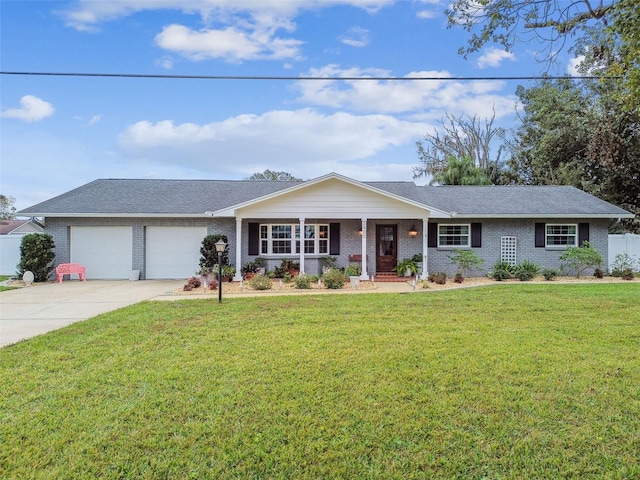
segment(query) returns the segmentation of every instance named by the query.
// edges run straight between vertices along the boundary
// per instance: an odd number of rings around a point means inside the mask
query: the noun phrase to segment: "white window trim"
[[[328,255],[330,230],[328,223],[305,223],[305,227],[314,226],[315,235],[314,239],[296,238],[296,228],[300,227],[300,223],[265,223],[259,225],[259,247],[260,255],[264,256],[283,257],[298,257],[302,254],[310,256],[319,256]],[[292,238],[288,239],[272,238],[272,226],[287,226],[291,227],[292,234]],[[291,253],[273,253],[273,240],[277,241],[286,240],[291,243]],[[314,240],[314,253],[304,253],[304,240]],[[320,241],[326,241],[327,249],[327,253],[320,253]],[[320,237],[320,226],[326,227],[327,237]],[[267,232],[267,238],[262,238],[262,227],[266,226]],[[267,252],[262,251],[262,242],[267,240]],[[296,242],[300,241],[300,253],[296,253]]]
[[[572,223],[546,223],[545,226],[545,248],[552,250],[561,250],[565,249],[570,246],[578,246],[578,235],[579,233],[578,228],[578,224]],[[548,227],[552,227],[555,226],[560,226],[565,227],[571,226],[575,227],[575,234],[557,235],[553,235],[548,233]],[[574,244],[548,244],[548,238],[555,236],[574,236]]]
[[[437,249],[464,249],[471,248],[471,224],[456,224],[441,223],[438,224],[437,239]],[[441,236],[453,236],[451,235],[440,235],[440,227],[452,227],[450,226],[462,227],[466,226],[468,230],[468,234],[464,235],[452,235],[462,237],[467,236],[467,245],[446,245],[441,244]]]

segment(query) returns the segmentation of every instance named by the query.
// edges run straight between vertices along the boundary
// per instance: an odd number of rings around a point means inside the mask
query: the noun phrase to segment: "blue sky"
[[[526,81],[330,81],[196,80],[25,76],[0,75],[0,120],[1,192],[14,197],[19,210],[99,178],[196,178],[241,179],[266,169],[285,171],[307,180],[333,171],[360,180],[412,180],[412,168],[419,163],[414,143],[433,130],[445,114],[477,116],[483,119],[495,112],[497,126],[512,127],[516,119],[516,86],[534,84]],[[96,0],[88,1],[0,1],[0,58],[2,71],[160,74],[164,75],[413,77],[418,76],[463,77],[527,76],[540,74],[542,67],[535,62],[536,43],[521,43],[509,55],[491,45],[466,60],[456,53],[468,37],[462,29],[447,29],[444,13],[448,0]],[[562,75],[571,62],[567,56],[557,67]]]

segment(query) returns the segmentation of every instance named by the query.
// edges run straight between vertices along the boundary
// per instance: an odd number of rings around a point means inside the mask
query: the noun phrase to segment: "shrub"
[[[622,272],[621,277],[624,280],[633,280],[635,277],[632,268],[627,268]]]
[[[508,262],[502,261],[497,261],[494,265],[490,273],[489,272],[489,277],[497,281],[501,281],[506,280],[511,278],[513,273],[514,269]]]
[[[464,279],[463,275],[459,272],[455,274],[454,278],[454,282],[457,283],[463,283]]]
[[[332,268],[322,276],[323,284],[329,289],[341,289],[344,285],[346,281],[345,275],[338,269]]]
[[[50,274],[54,268],[52,263],[55,258],[54,250],[55,246],[53,238],[50,234],[45,234],[31,233],[24,236],[21,241],[20,250],[20,261],[17,266],[20,277],[27,271],[31,271],[34,275],[34,282],[46,282]]]
[[[430,282],[443,285],[446,284],[446,277],[447,279],[446,273],[442,272],[439,272],[435,273],[429,274],[428,278],[429,282]]]
[[[452,254],[447,256],[454,265],[457,265],[458,273],[465,277],[469,270],[474,270],[484,263],[484,260],[479,258],[473,250],[467,250],[457,249],[453,250]]]
[[[559,257],[560,261],[563,262],[563,269],[565,264],[576,271],[576,277],[579,278],[584,271],[590,268],[596,268],[600,267],[603,261],[602,257],[588,241],[584,241],[582,245],[578,247],[569,246]]]
[[[345,271],[345,275],[348,276],[360,276],[361,274],[361,265],[356,263],[351,263],[346,267]]]
[[[312,279],[311,276],[304,274],[300,274],[302,275],[299,275],[294,278],[294,282],[295,288],[300,289],[310,289],[311,287],[311,283]]]
[[[530,281],[536,276],[539,271],[539,266],[528,260],[524,260],[523,262],[516,266],[513,276],[521,281]]]
[[[594,277],[599,278],[597,279],[602,279],[604,276],[604,274],[601,268],[596,268],[594,271]]]
[[[258,290],[269,290],[272,288],[273,284],[271,280],[268,276],[264,275],[256,275],[250,279],[249,284],[253,289]]]
[[[616,255],[613,262],[611,266],[612,270],[611,271],[612,276],[621,277],[623,272],[627,269],[633,269],[636,262],[633,257],[626,253],[622,253]]]
[[[446,277],[447,279],[446,273],[442,272],[436,272],[438,273],[433,273],[429,274],[428,279],[429,282],[439,284],[446,284]]]
[[[200,268],[204,271],[213,271],[218,262],[218,255],[215,248],[215,243],[221,239],[227,244],[225,250],[222,254],[222,264],[223,266],[228,264],[228,250],[229,248],[227,236],[220,234],[214,234],[208,235],[202,240],[200,251],[201,256],[199,264]]]
[[[183,288],[183,291],[191,291],[195,289],[200,288],[202,284],[200,279],[196,277],[190,277],[187,281]]]
[[[557,271],[554,269],[547,268],[542,270],[542,274],[545,280],[548,281],[553,281],[557,275]]]

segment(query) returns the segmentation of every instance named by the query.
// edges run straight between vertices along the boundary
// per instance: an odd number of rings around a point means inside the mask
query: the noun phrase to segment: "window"
[[[449,225],[438,225],[438,247],[468,247],[470,244],[470,224],[458,225]]]
[[[546,247],[552,247],[577,246],[577,224],[546,224]]]
[[[267,255],[277,255],[300,254],[301,244],[305,254],[327,254],[329,243],[329,225],[307,224],[304,225],[304,238],[301,240],[300,228],[300,224],[262,224],[260,227],[260,254]]]

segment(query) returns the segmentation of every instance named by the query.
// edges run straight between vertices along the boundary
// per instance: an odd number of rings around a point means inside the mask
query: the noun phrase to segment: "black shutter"
[[[482,223],[471,223],[471,248],[482,248]]]
[[[437,248],[438,228],[438,224],[436,223],[428,223],[428,247],[431,248]]]
[[[535,223],[535,247],[538,248],[542,247],[543,249],[545,246],[545,224],[543,223]]]
[[[331,255],[340,255],[340,223],[329,223],[329,234],[330,238],[329,253]]]
[[[578,226],[578,246],[582,245],[584,241],[589,241],[589,223],[579,223]]]
[[[259,223],[248,223],[248,255],[259,255],[259,246],[260,242],[259,235]]]

